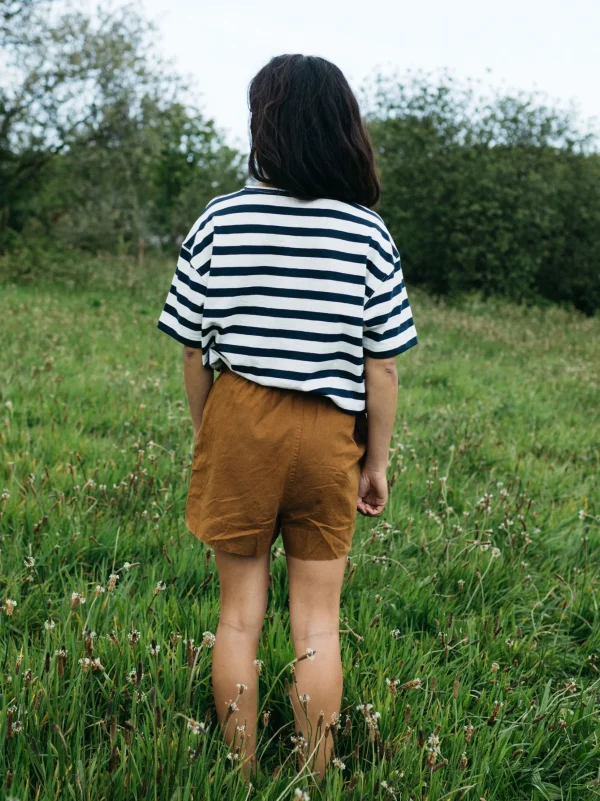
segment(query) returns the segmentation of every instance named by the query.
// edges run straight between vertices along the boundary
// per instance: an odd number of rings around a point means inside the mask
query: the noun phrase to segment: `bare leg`
[[[215,556],[220,582],[220,614],[212,660],[212,675],[215,703],[220,724],[225,726],[224,736],[227,743],[231,744],[234,738],[236,746],[241,746],[240,760],[244,760],[244,775],[247,780],[255,765],[258,688],[258,681],[254,662],[266,609],[269,580],[270,553],[257,557],[242,556],[215,549]],[[237,726],[245,726],[245,732],[237,731]],[[237,704],[238,710],[232,708],[233,701]],[[241,692],[237,685],[245,685]]]
[[[308,755],[314,751],[320,738],[315,762],[310,765],[321,780],[331,755],[333,742],[331,734],[324,736],[326,727],[332,723],[332,716],[339,716],[343,684],[339,636],[339,609],[341,588],[347,560],[345,556],[335,560],[307,561],[287,556],[290,600],[290,622],[296,657],[301,657],[309,647],[316,652],[314,660],[306,659],[296,664],[297,691],[300,696],[307,695],[306,710],[294,691],[292,697],[297,731],[301,731],[308,744]],[[322,726],[317,726],[322,712]]]

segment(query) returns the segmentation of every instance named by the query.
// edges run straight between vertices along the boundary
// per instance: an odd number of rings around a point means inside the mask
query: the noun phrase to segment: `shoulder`
[[[383,218],[375,211],[366,207],[356,205],[356,207],[362,210],[365,215],[367,215],[371,222],[371,233],[369,245],[370,252],[373,259],[379,261],[383,270],[383,262],[386,262],[390,267],[394,268],[396,262],[399,261],[400,257],[393,238]]]
[[[244,187],[233,192],[220,195],[214,197],[205,205],[200,214],[196,219],[182,243],[186,249],[191,250],[198,241],[212,234],[212,222],[215,215],[220,209],[237,202],[245,195]]]
[[[384,251],[395,259],[399,255],[395,246],[393,238],[382,216],[371,208],[358,204],[350,203],[352,204],[346,204],[360,214],[365,223],[369,228],[371,233],[370,240],[370,244],[375,250]]]

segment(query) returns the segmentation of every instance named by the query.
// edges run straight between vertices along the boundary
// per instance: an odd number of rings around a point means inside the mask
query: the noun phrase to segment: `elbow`
[[[365,371],[367,378],[370,376],[379,376],[385,380],[389,380],[397,383],[398,377],[396,362],[396,357],[390,357],[392,358],[380,359],[367,358],[365,361]]]
[[[196,348],[190,347],[184,344],[183,349],[183,355],[186,360],[202,359],[202,350],[200,347]]]

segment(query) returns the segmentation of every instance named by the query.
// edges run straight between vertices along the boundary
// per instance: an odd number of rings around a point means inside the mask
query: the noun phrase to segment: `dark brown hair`
[[[255,75],[249,86],[251,148],[248,163],[250,175],[257,180],[288,191],[299,199],[331,198],[372,207],[379,201],[381,192],[371,141],[361,116],[356,98],[341,70],[329,61],[319,57],[294,54],[274,57]]]

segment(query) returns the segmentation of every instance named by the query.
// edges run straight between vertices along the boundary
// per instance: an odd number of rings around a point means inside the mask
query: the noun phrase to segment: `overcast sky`
[[[173,59],[180,72],[193,77],[200,92],[200,106],[227,132],[230,143],[247,147],[247,84],[254,74],[271,56],[291,51],[322,56],[338,64],[356,90],[374,70],[450,68],[457,78],[470,77],[510,89],[538,89],[563,105],[576,100],[584,117],[600,117],[600,2],[596,0],[505,0],[501,2],[486,0],[430,0],[423,2],[396,0],[301,0],[292,3],[283,0],[141,0],[148,16],[157,23],[163,42],[163,54]]]

